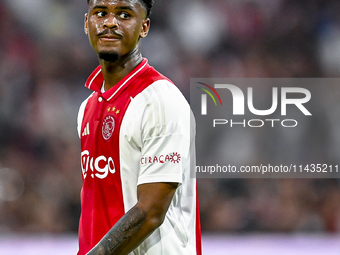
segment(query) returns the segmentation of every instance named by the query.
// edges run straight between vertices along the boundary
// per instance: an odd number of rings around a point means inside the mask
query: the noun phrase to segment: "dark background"
[[[82,86],[98,62],[83,31],[83,20],[87,7],[86,0],[4,0],[0,6],[0,233],[76,233],[80,211],[79,198],[81,183],[79,140],[76,131],[76,117],[79,105],[91,92]],[[188,99],[190,78],[230,77],[234,78],[327,77],[340,77],[340,2],[335,0],[302,0],[298,1],[278,0],[235,1],[217,0],[207,1],[157,0],[151,16],[152,23],[150,35],[142,41],[143,52],[153,66],[174,81]],[[203,233],[293,232],[340,233],[340,188],[338,179],[198,179]],[[340,125],[333,116],[339,112],[332,100],[337,100],[340,88],[320,90],[321,95],[329,104],[330,111],[319,125],[307,126],[312,140],[317,140],[319,132],[328,132],[327,146],[315,148],[316,152],[339,163],[340,151]],[[255,134],[250,133],[239,142],[229,136],[224,153],[243,158],[252,157],[252,152],[259,147],[264,148],[263,153],[269,157],[277,144],[252,143]],[[288,142],[294,146],[306,134],[302,133]],[[248,150],[237,150],[237,143],[247,143]],[[213,139],[206,144],[207,151],[215,145]]]

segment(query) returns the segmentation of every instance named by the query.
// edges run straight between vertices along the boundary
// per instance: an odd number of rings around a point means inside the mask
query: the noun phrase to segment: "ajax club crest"
[[[107,141],[111,138],[114,131],[115,125],[115,121],[113,116],[112,115],[108,115],[110,116],[105,117],[103,121],[102,128],[102,135],[104,140]]]

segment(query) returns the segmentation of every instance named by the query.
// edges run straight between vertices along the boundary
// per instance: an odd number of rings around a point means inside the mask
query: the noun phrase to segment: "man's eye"
[[[107,13],[103,11],[100,11],[96,12],[96,15],[99,17],[104,17],[106,14]]]
[[[128,13],[124,12],[122,14],[121,12],[118,16],[120,17],[118,18],[124,19],[128,19],[130,16]]]

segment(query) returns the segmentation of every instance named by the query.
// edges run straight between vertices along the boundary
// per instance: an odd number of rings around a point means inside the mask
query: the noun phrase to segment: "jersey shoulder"
[[[144,131],[143,134],[144,139],[158,136],[162,136],[170,133],[179,132],[183,125],[187,126],[190,119],[190,107],[187,101],[179,89],[171,82],[167,79],[161,79],[154,82],[146,88],[132,100],[130,110],[136,113],[135,116],[139,116],[140,122],[140,130]]]
[[[153,82],[134,98],[140,101],[147,107],[155,107],[162,111],[169,111],[174,112],[178,110],[183,110],[181,111],[187,110],[190,108],[188,103],[184,96],[177,86],[172,83],[169,79],[160,79]],[[180,112],[177,113],[180,114]]]

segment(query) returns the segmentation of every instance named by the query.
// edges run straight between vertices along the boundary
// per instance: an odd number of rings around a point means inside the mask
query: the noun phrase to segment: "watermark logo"
[[[191,177],[200,178],[339,178],[338,162],[334,161],[334,146],[327,144],[334,128],[332,124],[340,123],[339,117],[332,112],[340,106],[340,101],[338,100],[340,79],[334,78],[190,78],[190,104],[193,114],[192,125],[192,135],[196,135],[196,160],[191,163]],[[328,151],[331,155],[326,155]],[[321,149],[323,153],[319,153]]]
[[[306,105],[311,99],[311,92],[305,88],[297,86],[285,86],[287,83],[280,86],[255,86],[250,83],[240,85],[236,83],[234,84],[225,82],[211,82],[209,86],[208,82],[195,81],[196,88],[205,92],[204,94],[200,94],[200,116],[208,116],[212,111],[214,116],[220,115],[220,117],[213,119],[213,127],[227,124],[231,127],[238,125],[245,127],[262,127],[267,123],[273,127],[279,123],[284,127],[294,127],[298,125],[297,119],[289,119],[285,116],[290,116],[294,115],[298,112],[304,116],[311,116],[312,114]],[[262,98],[266,106],[256,106],[255,95],[261,94],[261,89],[266,91],[266,97]],[[216,106],[220,105],[220,108],[208,108],[208,98],[208,94]],[[224,115],[232,110],[233,119],[226,119]],[[257,118],[249,119],[240,119],[239,116],[250,116],[251,114]],[[277,118],[270,118],[269,116],[274,114],[277,116],[285,117],[285,119]],[[197,88],[197,84],[203,85]],[[286,112],[295,113],[290,115]],[[259,92],[255,90],[259,88]],[[230,95],[233,100],[230,100]]]
[[[287,105],[291,104],[296,106],[304,115],[312,115],[306,108],[304,105],[306,103],[311,99],[311,92],[304,88],[287,87],[283,87],[280,94],[281,98],[281,115],[287,115]],[[228,89],[231,93],[233,100],[233,115],[245,115],[245,97],[241,89],[235,85],[227,84],[215,84],[215,88]],[[255,115],[263,116],[272,114],[277,110],[278,106],[278,88],[276,87],[272,88],[272,106],[268,109],[262,110],[254,108],[253,99],[253,88],[248,86],[247,91],[247,102],[248,110]],[[201,115],[207,115],[207,95],[202,93],[201,100]],[[219,100],[222,106],[222,102],[220,97],[216,90],[212,86],[202,83],[200,83],[210,88],[217,96]],[[303,98],[289,98],[288,95],[292,93],[303,95]],[[216,106],[217,105],[216,101],[212,94],[207,90],[203,88],[197,87],[207,93],[208,93],[213,100]]]
[[[207,94],[202,94],[201,97],[201,114],[203,115],[207,115],[207,95],[208,94],[211,97],[215,104],[216,107],[217,105],[217,103],[213,95],[210,91],[206,89],[201,87],[197,87],[197,88],[202,90],[207,93]],[[217,97],[222,107],[222,101],[219,94],[217,92],[213,87],[207,84],[201,82],[197,82],[197,83],[205,86],[210,89],[210,90],[214,92],[214,93]]]

